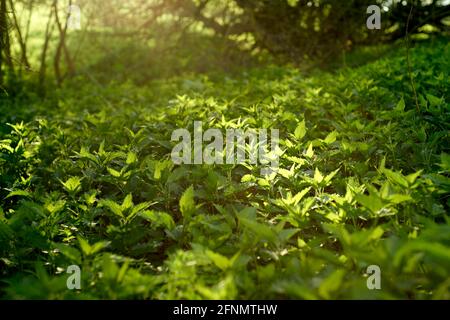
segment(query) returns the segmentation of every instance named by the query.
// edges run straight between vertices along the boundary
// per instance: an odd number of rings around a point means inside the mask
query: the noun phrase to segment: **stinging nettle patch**
[[[171,156],[172,160],[175,164],[215,164],[219,165],[226,164],[243,164],[247,161],[253,165],[262,165],[261,174],[265,175],[270,174],[278,169],[279,163],[279,129],[270,129],[270,145],[268,139],[268,129],[248,129],[245,131],[241,129],[226,129],[225,138],[221,130],[211,128],[203,132],[203,122],[195,120],[193,140],[191,133],[186,129],[178,129],[173,132],[171,137],[171,141],[181,141],[172,150]],[[204,147],[204,143],[210,143]]]

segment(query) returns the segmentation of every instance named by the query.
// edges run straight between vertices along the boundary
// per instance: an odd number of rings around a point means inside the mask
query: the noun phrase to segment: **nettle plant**
[[[309,77],[287,66],[256,69],[233,79],[196,81],[201,90],[186,89],[185,78],[168,87],[155,85],[155,95],[149,95],[149,89],[118,85],[98,90],[109,103],[92,95],[64,89],[61,106],[43,119],[0,127],[0,293],[5,298],[96,299],[334,299],[449,298],[449,271],[450,221],[448,217],[450,184],[449,115],[448,45],[437,42],[433,48],[419,46],[412,50],[420,109],[415,106],[409,77],[404,76],[404,57],[399,53],[358,68],[349,68],[334,74],[321,72]],[[379,265],[381,290],[368,290],[368,266]],[[80,267],[80,289],[67,289],[68,269],[72,264]],[[233,162],[227,163],[227,129],[233,138]],[[270,154],[277,156],[277,170],[263,175],[261,169],[271,167]],[[266,140],[251,134],[251,128],[267,128]],[[172,161],[173,150],[179,145],[179,162]],[[280,133],[269,140],[269,131],[278,128]],[[172,133],[187,127],[174,136],[185,140],[172,141]],[[269,158],[264,165],[259,157],[260,151]]]
[[[280,149],[279,148],[279,129],[270,129],[270,150],[269,147],[267,129],[247,129],[245,132],[241,129],[227,129],[225,139],[220,129],[208,129],[203,133],[203,123],[200,121],[194,121],[194,140],[187,129],[178,129],[173,132],[171,137],[171,141],[179,141],[181,137],[181,142],[174,147],[171,154],[172,161],[177,165],[184,164],[194,164],[221,165],[225,163],[231,165],[241,165],[246,163],[246,155],[248,155],[248,164],[253,165],[267,166],[270,162],[269,168],[261,168],[261,175],[270,174],[278,169]],[[204,142],[212,142],[209,144],[203,148]],[[224,148],[224,141],[226,141],[226,145]]]

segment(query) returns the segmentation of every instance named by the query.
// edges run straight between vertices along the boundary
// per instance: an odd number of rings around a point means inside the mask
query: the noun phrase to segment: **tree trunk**
[[[28,70],[30,69],[30,65],[28,61],[27,54],[26,42],[22,36],[22,34],[19,23],[18,22],[15,10],[12,0],[9,0],[9,3],[10,7],[13,17],[14,25],[17,33],[18,39],[19,44],[21,49],[21,62],[24,67]]]
[[[68,25],[67,22],[69,15],[67,15],[63,25],[59,19],[57,1],[55,1],[53,6],[54,6],[56,24],[58,28],[59,34],[59,42],[56,51],[54,59],[54,64],[55,74],[57,81],[59,87],[63,83],[64,77],[61,72],[61,56],[63,52],[67,64],[68,74],[74,74],[75,70],[74,64],[68,49],[66,45],[66,38]],[[73,3],[69,0],[69,6]]]
[[[53,32],[52,19],[53,15],[53,11],[51,8],[46,28],[45,37],[44,43],[41,55],[40,67],[39,72],[39,90],[41,95],[45,95],[45,88],[46,66],[46,60],[48,47],[52,32]]]
[[[4,59],[2,58],[6,57],[6,39],[7,31],[6,10],[6,0],[0,0],[0,86],[3,86],[4,80]]]

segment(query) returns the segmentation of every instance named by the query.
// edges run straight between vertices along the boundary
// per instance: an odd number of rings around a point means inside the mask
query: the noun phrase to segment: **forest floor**
[[[25,102],[1,101],[0,109],[0,295],[6,298],[77,299],[87,298],[220,299],[284,299],[377,298],[450,299],[450,143],[449,139],[450,119],[450,46],[447,40],[418,44],[411,50],[412,76],[417,95],[417,103],[413,93],[404,50],[393,52],[363,66],[304,75],[293,67],[270,67],[250,70],[239,76],[212,80],[206,76],[194,76],[162,81],[141,88],[129,83],[104,86],[91,83],[82,75],[44,100],[29,99]],[[242,164],[175,164],[170,157],[176,143],[170,139],[174,130],[185,128],[194,135],[194,121],[202,121],[205,129],[279,129],[279,170],[269,175],[261,175],[261,167],[248,161]],[[81,290],[69,290],[67,269],[72,265],[80,266]],[[381,289],[369,290],[378,284],[367,272],[379,266]]]

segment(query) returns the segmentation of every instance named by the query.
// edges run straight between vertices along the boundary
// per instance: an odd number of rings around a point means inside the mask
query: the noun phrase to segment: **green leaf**
[[[297,229],[294,229],[293,228],[289,229],[282,229],[282,230],[278,232],[278,237],[282,242],[286,242],[287,241],[297,233],[301,230]]]
[[[325,183],[328,185],[334,177],[339,171],[341,169],[338,169],[329,174],[324,178]]]
[[[126,164],[130,165],[131,164],[135,163],[137,161],[137,157],[136,153],[130,151],[127,155]]]
[[[251,220],[256,220],[257,211],[256,208],[252,207],[246,207],[237,213],[237,216],[241,218],[245,218]]]
[[[91,246],[88,242],[88,241],[83,238],[80,236],[77,237],[81,249],[83,253],[85,256],[89,256],[94,254],[109,246],[110,242],[108,241],[102,241],[98,242]]]
[[[10,152],[10,153],[14,153],[14,149],[10,146],[11,140],[1,140],[0,143],[0,150],[4,149]]]
[[[355,197],[358,202],[362,205],[367,208],[374,213],[376,213],[384,207],[384,204],[382,200],[378,197],[374,195],[370,195],[370,196],[360,194],[356,194]]]
[[[440,165],[442,169],[448,172],[450,171],[450,155],[445,153],[442,153],[440,159],[441,157],[441,160]]]
[[[96,243],[91,246],[90,254],[92,255],[106,248],[110,245],[110,242],[108,241],[101,241]]]
[[[112,168],[108,167],[107,166],[107,171],[114,177],[118,178],[121,177],[121,173],[118,171]]]
[[[99,207],[107,207],[113,213],[121,218],[125,218],[123,213],[122,206],[111,200],[107,199],[103,199],[99,201]]]
[[[336,270],[329,276],[324,280],[322,282],[318,290],[320,295],[324,298],[326,299],[330,299],[331,298],[331,294],[339,289],[346,273],[345,270]]]
[[[55,202],[50,202],[46,204],[45,203],[45,207],[51,215],[53,215],[59,212],[64,209],[65,205],[66,205],[66,201],[63,200],[59,200]]]
[[[75,248],[65,244],[55,243],[53,246],[57,249],[65,256],[72,261],[78,264],[82,263],[81,262],[81,255],[79,251]]]
[[[250,174],[248,174],[244,175],[241,179],[242,184],[243,183],[252,182],[256,181],[256,177]]]
[[[194,190],[193,186],[190,186],[183,194],[179,202],[180,208],[181,214],[182,212],[183,217],[187,218],[191,216],[195,211],[196,208],[194,198]]]
[[[65,182],[60,181],[63,185],[65,190],[69,193],[74,194],[78,193],[81,189],[81,178],[77,177],[71,177]]]
[[[309,146],[305,154],[306,157],[308,158],[312,158],[314,155],[313,144],[312,141],[309,145]]]
[[[81,249],[84,255],[86,256],[90,255],[91,250],[91,246],[89,244],[85,239],[80,236],[77,237],[77,238]]]
[[[328,134],[326,138],[322,141],[325,143],[329,145],[330,144],[334,143],[336,141],[338,134],[338,133],[336,130]]]
[[[93,162],[98,165],[100,165],[99,161],[96,156],[89,152],[85,147],[81,147],[81,149],[79,153],[76,153],[79,158],[83,159],[87,159]]]
[[[32,194],[27,191],[23,190],[16,190],[11,192],[4,198],[7,199],[16,196],[32,198]]]
[[[230,268],[232,264],[230,260],[226,257],[220,254],[214,252],[210,250],[208,250],[207,249],[206,254],[212,261],[215,265],[223,271],[225,271]]]
[[[268,240],[273,243],[277,243],[277,235],[273,229],[266,225],[243,217],[242,216],[238,216],[240,224],[251,231],[259,237],[259,238]]]
[[[297,205],[301,200],[311,189],[311,187],[308,187],[303,190],[295,195],[292,199],[292,203],[295,205]]]
[[[294,135],[297,140],[301,140],[306,134],[307,131],[306,130],[305,120],[302,120],[299,124],[295,130]]]
[[[421,170],[417,172],[409,175],[405,177],[405,178],[409,184],[409,185],[413,185],[414,183],[421,174],[422,174],[423,170]]]
[[[398,204],[404,202],[411,201],[413,200],[411,196],[409,195],[408,195],[399,194],[389,195],[388,199],[391,203]]]
[[[150,222],[152,222],[153,225],[157,227],[162,226],[169,230],[171,230],[175,228],[175,223],[173,219],[168,213],[149,210],[140,213],[139,216],[146,220]]]
[[[318,184],[319,184],[323,181],[324,177],[323,176],[317,167],[316,166],[314,177],[314,181]]]
[[[395,172],[385,168],[382,171],[390,181],[403,187],[408,188],[408,182],[402,174]]]
[[[405,108],[405,102],[403,97],[397,104],[394,110],[399,112],[403,112]]]
[[[122,212],[129,210],[134,204],[133,203],[132,199],[132,195],[130,192],[124,199],[123,204],[122,202],[121,208]]]
[[[434,108],[441,105],[442,101],[443,100],[431,94],[426,94],[427,99],[430,103],[430,105],[433,109]]]
[[[127,221],[131,221],[136,215],[145,210],[153,204],[155,203],[145,202],[143,203],[141,203],[133,207],[130,214],[127,217]]]

